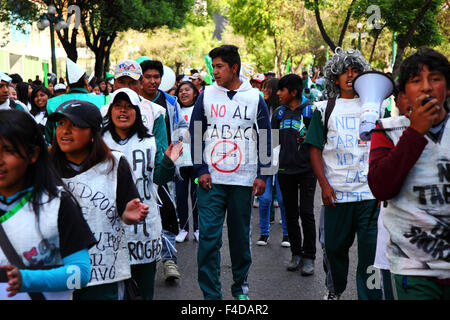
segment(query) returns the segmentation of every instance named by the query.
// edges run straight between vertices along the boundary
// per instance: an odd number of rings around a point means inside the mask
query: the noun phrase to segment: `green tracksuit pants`
[[[331,275],[331,283],[333,287],[328,289],[339,294],[345,290],[347,283],[347,278],[349,266],[349,250],[354,241],[355,235],[357,235],[358,261],[356,276],[358,299],[363,300],[381,300],[381,289],[369,289],[368,282],[368,277],[373,274],[368,271],[368,267],[373,265],[376,251],[377,227],[377,223],[379,208],[374,211],[377,201],[375,200],[368,200],[359,202],[337,203],[335,208],[325,207],[324,216],[324,231],[326,260],[326,266],[329,278]]]
[[[205,300],[218,300],[222,299],[220,276],[220,265],[221,261],[220,252],[222,244],[222,231],[226,215],[228,233],[229,247],[232,266],[233,282],[231,289],[233,297],[248,293],[247,277],[251,263],[250,237],[250,226],[252,206],[252,187],[213,184],[210,190],[206,192],[202,187],[198,187],[199,239],[197,260],[198,264],[198,282],[204,296]]]

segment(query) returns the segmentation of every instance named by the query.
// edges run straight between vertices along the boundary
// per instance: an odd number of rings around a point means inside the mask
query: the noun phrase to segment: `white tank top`
[[[41,200],[42,204],[39,211],[39,221],[37,219],[31,203],[29,202],[26,194],[9,212],[2,216],[2,226],[12,245],[22,260],[25,266],[35,266],[39,265],[48,266],[62,266],[63,264],[60,252],[60,246],[58,224],[58,215],[61,202],[59,196],[49,201],[48,195],[44,194]],[[10,298],[6,289],[9,285],[6,283],[0,283],[0,300],[30,300],[28,293],[20,293]],[[46,299],[53,300],[66,300],[71,299],[73,290],[71,290],[56,292],[42,292]],[[0,265],[6,265],[10,264],[8,260],[0,248]]]
[[[89,250],[91,262],[91,276],[88,286],[117,282],[131,277],[130,266],[128,259],[127,241],[125,235],[124,224],[118,214],[116,205],[117,176],[119,160],[122,155],[117,152],[113,152],[115,159],[115,165],[112,171],[110,161],[105,161],[98,164],[86,171],[68,179],[63,179],[69,189],[80,204],[84,217],[98,242]]]
[[[125,226],[130,262],[132,264],[138,264],[149,263],[159,259],[162,245],[161,234],[162,228],[161,219],[157,204],[157,192],[153,183],[153,172],[156,153],[156,144],[154,136],[145,138],[141,141],[136,134],[129,139],[126,144],[122,145],[115,142],[108,130],[103,137],[105,142],[111,149],[120,151],[125,155],[131,167],[135,183],[141,197],[141,201],[149,206],[149,213],[144,221],[138,224]]]

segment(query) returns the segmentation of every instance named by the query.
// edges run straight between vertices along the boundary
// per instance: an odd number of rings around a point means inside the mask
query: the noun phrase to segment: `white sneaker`
[[[197,229],[194,233],[194,237],[195,241],[197,241],[198,243],[199,239],[199,230]]]
[[[176,237],[176,242],[181,243],[187,240],[188,240],[188,232],[186,230],[182,229],[181,229],[179,233]]]

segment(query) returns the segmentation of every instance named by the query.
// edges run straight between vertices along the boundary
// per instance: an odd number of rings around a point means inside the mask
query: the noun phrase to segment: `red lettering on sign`
[[[218,103],[215,107],[213,103],[211,106],[211,117],[213,117],[215,114],[215,117],[224,117],[226,113],[226,106],[224,105],[220,106],[220,109]],[[213,114],[214,112],[214,115]]]

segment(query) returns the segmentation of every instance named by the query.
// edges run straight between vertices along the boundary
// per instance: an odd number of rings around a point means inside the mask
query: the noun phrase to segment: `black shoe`
[[[262,246],[266,246],[268,244],[268,240],[269,236],[267,235],[261,235],[259,239],[256,243],[257,245]]]
[[[301,275],[304,276],[309,276],[314,274],[314,260],[309,258],[304,258],[303,261],[303,265],[301,271]]]
[[[300,268],[302,263],[302,259],[301,256],[297,255],[293,255],[291,260],[287,267],[287,270],[290,271],[298,271]]]

